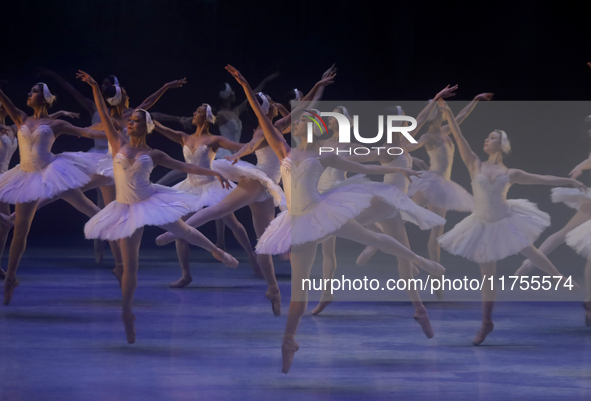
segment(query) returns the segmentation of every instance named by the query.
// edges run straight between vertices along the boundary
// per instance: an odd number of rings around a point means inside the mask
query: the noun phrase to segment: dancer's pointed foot
[[[430,274],[440,276],[444,274],[446,269],[443,266],[438,263],[422,257],[419,257],[418,261],[415,262],[415,265],[424,270]]]
[[[185,287],[192,282],[192,276],[189,274],[183,274],[181,278],[178,280],[169,284],[169,288],[181,288]]]
[[[121,288],[122,283],[123,269],[123,265],[116,265],[116,267],[112,270],[112,274],[116,277],[119,283],[119,284]]]
[[[157,237],[155,241],[158,246],[161,246],[166,245],[176,240],[177,238],[175,235],[170,232],[165,232],[167,233],[162,234]]]
[[[312,314],[313,315],[317,315],[321,313],[329,304],[333,302],[334,298],[334,295],[332,294],[327,293],[323,293],[319,302],[317,306],[313,309]]]
[[[428,338],[432,338],[434,335],[434,333],[430,323],[430,320],[426,309],[422,308],[424,309],[421,311],[416,311],[414,317],[415,321],[420,325],[424,333],[427,337]]]
[[[294,336],[284,336],[282,347],[282,372],[287,374],[290,369],[294,356],[295,352],[299,350],[299,345],[295,341]]]
[[[0,213],[0,225],[8,229],[12,228],[14,225],[14,220],[15,216],[12,215],[8,216],[4,214]]]
[[[136,333],[134,324],[135,320],[135,315],[130,311],[123,311],[122,316],[122,320],[123,320],[126,333],[127,340],[129,344],[135,343]]]
[[[473,341],[473,345],[477,346],[481,344],[486,338],[488,334],[489,334],[493,331],[494,327],[494,325],[492,321],[486,321],[488,322],[483,322],[481,327],[480,329],[476,335]]]
[[[365,265],[371,258],[377,252],[378,248],[371,246],[366,246],[366,247],[358,257],[356,261],[357,266],[361,267]]]
[[[7,276],[6,278],[5,276],[4,295],[3,304],[5,305],[9,305],[13,295],[14,291],[14,290],[19,284],[19,280],[15,277],[17,276],[10,276],[12,277]]]
[[[218,248],[217,250],[212,252],[213,257],[218,260],[222,262],[225,266],[232,268],[237,268],[239,264],[239,261],[237,260],[231,255]]]
[[[278,287],[273,287],[275,288],[270,288],[266,291],[265,295],[271,302],[272,309],[274,316],[280,316],[281,314],[281,298],[280,291]]]
[[[585,323],[587,327],[590,327],[591,325],[591,302],[588,301],[583,303],[583,307],[584,307],[586,312]]]
[[[6,276],[6,272],[2,269],[0,267],[0,280],[4,280]]]

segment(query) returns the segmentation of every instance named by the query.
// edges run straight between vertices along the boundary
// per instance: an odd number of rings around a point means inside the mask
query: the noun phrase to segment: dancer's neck
[[[34,113],[33,118],[36,119],[40,119],[49,118],[49,115],[46,107],[43,107],[39,109],[34,109]]]

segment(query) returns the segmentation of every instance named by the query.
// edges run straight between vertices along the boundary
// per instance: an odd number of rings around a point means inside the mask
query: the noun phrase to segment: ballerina
[[[455,148],[453,142],[449,137],[451,132],[448,126],[442,126],[443,119],[435,105],[437,100],[454,96],[457,85],[450,88],[449,86],[440,91],[425,109],[421,112],[417,118],[418,127],[411,134],[416,135],[423,124],[428,123],[428,131],[420,137],[417,144],[409,144],[408,150],[413,151],[425,145],[430,161],[430,169],[411,184],[408,193],[416,203],[445,218],[447,211],[452,210],[463,212],[469,212],[473,210],[474,204],[472,196],[463,188],[451,180],[451,173]],[[431,231],[428,243],[429,258],[434,261],[439,262],[441,253],[437,238],[443,234],[444,226],[435,226]],[[480,100],[492,100],[493,93],[483,93],[476,96],[458,115],[456,121],[460,124],[467,118]],[[442,290],[437,290],[436,294],[439,299],[443,297]]]
[[[109,115],[98,85],[91,76],[80,70],[77,76],[92,87],[94,97],[99,114],[113,152],[113,172],[117,189],[117,198],[87,223],[85,227],[86,238],[99,238],[109,240],[119,240],[123,257],[122,293],[123,299],[123,318],[128,342],[134,344],[136,334],[134,326],[135,317],[131,309],[133,297],[137,283],[137,275],[139,251],[144,225],[156,225],[173,232],[190,243],[201,247],[211,252],[213,256],[227,266],[234,268],[238,267],[238,261],[230,255],[219,249],[198,231],[182,221],[182,217],[195,210],[194,195],[166,187],[152,184],[149,180],[149,176],[154,166],[159,165],[173,169],[179,169],[191,174],[212,176],[218,179],[223,188],[229,188],[229,182],[220,174],[212,170],[172,159],[166,153],[147,147],[145,136],[155,128],[150,115],[146,110],[137,110],[133,112],[127,125],[128,139],[116,129]]]
[[[275,204],[285,203],[283,192],[277,184],[281,178],[280,163],[273,149],[268,146],[263,132],[260,126],[254,132],[252,140],[241,148],[238,152],[227,158],[228,163],[221,163],[215,167],[233,181],[238,182],[236,188],[220,202],[210,207],[200,210],[187,220],[187,224],[198,227],[212,220],[217,219],[248,205],[251,209],[255,231],[259,239],[275,216]],[[275,316],[279,316],[281,312],[281,296],[275,275],[271,254],[257,254],[257,260],[268,286],[265,296],[271,301],[272,310]],[[270,120],[274,119],[278,114],[277,108],[270,96],[259,92],[256,96],[257,100]],[[304,99],[308,101],[314,98],[319,89],[329,82],[326,77],[317,82]],[[274,123],[280,132],[289,129],[291,125],[291,117],[287,115]],[[174,233],[164,233],[155,240],[158,245],[164,245],[176,239]],[[256,167],[238,159],[254,152],[257,157]]]
[[[9,255],[8,266],[5,279],[4,304],[8,305],[19,282],[15,275],[26,246],[26,240],[40,199],[50,199],[58,197],[65,200],[78,210],[90,217],[94,216],[100,209],[83,194],[80,188],[89,182],[93,169],[83,152],[73,153],[69,152],[53,155],[50,150],[56,138],[62,134],[95,138],[105,138],[105,133],[88,128],[80,128],[62,120],[50,118],[46,109],[56,100],[45,83],[38,83],[30,90],[26,104],[34,110],[34,114],[31,118],[15,107],[9,98],[0,89],[0,101],[8,114],[18,128],[18,137],[20,157],[20,164],[0,176],[0,202],[15,204],[15,217],[14,232]]]
[[[501,130],[492,131],[485,140],[483,150],[488,154],[488,160],[482,161],[473,151],[461,132],[452,112],[444,101],[440,100],[437,106],[443,117],[447,120],[459,149],[463,161],[470,173],[475,201],[475,208],[472,214],[461,221],[450,231],[438,238],[440,245],[448,252],[459,255],[479,264],[483,277],[495,277],[497,261],[513,254],[520,253],[545,272],[553,276],[563,276],[544,254],[532,245],[542,231],[550,225],[550,218],[548,214],[539,210],[536,205],[524,199],[507,200],[506,195],[510,186],[514,184],[559,186],[569,185],[582,190],[586,187],[576,179],[533,174],[520,170],[507,168],[503,162],[503,156],[510,152],[510,144],[506,133]],[[473,342],[474,346],[481,344],[494,327],[492,315],[496,295],[489,280],[485,280],[482,290],[482,299],[483,323]]]
[[[173,141],[182,145],[186,162],[214,170],[218,163],[212,160],[219,148],[234,150],[240,150],[243,145],[231,141],[223,137],[210,134],[209,129],[209,124],[215,124],[216,120],[209,105],[204,103],[196,109],[193,118],[193,123],[196,127],[195,133],[191,135],[165,127],[156,121],[156,130]],[[173,188],[197,195],[194,201],[197,205],[196,210],[217,204],[231,192],[222,187],[213,177],[190,175],[187,179],[176,185]],[[243,225],[238,221],[232,212],[222,218],[223,223],[229,226],[240,244],[246,252],[255,273],[262,275],[247,233]],[[176,245],[178,258],[182,271],[182,277],[169,285],[173,288],[179,288],[187,286],[192,280],[189,264],[189,247],[187,241],[183,239],[176,239]]]
[[[1,103],[0,106],[0,176],[5,173],[8,169],[11,158],[17,148],[18,143],[15,132],[11,126],[6,125],[5,119],[7,114]],[[14,224],[10,216],[10,207],[8,203],[0,202],[0,261],[2,258],[8,235],[10,229]],[[4,279],[6,274],[4,270],[0,266],[0,279]]]
[[[375,195],[364,185],[356,185],[344,186],[320,195],[318,191],[318,180],[325,167],[332,167],[347,171],[371,174],[402,173],[409,177],[418,173],[397,167],[367,166],[348,161],[334,154],[328,154],[318,157],[318,152],[307,152],[307,136],[301,137],[301,149],[293,149],[288,145],[279,129],[272,124],[256,99],[246,79],[232,66],[225,67],[243,87],[270,146],[281,161],[281,171],[287,202],[288,210],[281,213],[269,226],[257,245],[256,250],[260,253],[281,254],[291,247],[292,287],[292,296],[282,348],[283,363],[282,372],[288,373],[293,357],[299,346],[295,341],[296,330],[307,306],[307,291],[297,284],[308,278],[314,261],[318,242],[327,237],[333,235],[349,239],[366,245],[373,244],[386,253],[405,258],[431,273],[443,274],[445,270],[441,265],[419,256],[388,235],[378,234],[366,229],[354,217],[361,218],[371,208],[371,216],[376,218],[378,208],[386,215],[392,214],[392,205],[388,202],[393,202],[399,205],[404,204],[411,208],[409,203],[403,200],[385,199]],[[324,86],[331,84],[336,74],[332,73],[322,80]],[[305,110],[299,106],[291,113],[295,117]],[[292,175],[295,179],[294,184],[301,189],[292,193]]]

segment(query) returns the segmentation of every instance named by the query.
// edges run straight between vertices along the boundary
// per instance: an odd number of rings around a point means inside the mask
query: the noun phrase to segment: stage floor
[[[591,400],[591,328],[584,327],[584,311],[580,303],[499,303],[495,311],[495,330],[480,348],[470,344],[482,319],[479,303],[427,303],[436,337],[427,339],[413,319],[411,303],[359,302],[335,302],[319,317],[309,315],[315,303],[311,303],[298,331],[299,350],[288,375],[281,374],[281,345],[289,298],[289,263],[276,260],[277,271],[283,293],[283,315],[275,318],[264,295],[266,285],[254,276],[240,251],[241,266],[235,271],[213,262],[203,251],[193,250],[193,282],[187,289],[169,289],[166,284],[180,276],[173,248],[141,250],[139,283],[135,298],[137,343],[127,345],[120,315],[120,291],[108,260],[102,266],[94,264],[91,248],[27,249],[18,275],[21,281],[10,306],[0,306],[0,400],[236,400],[359,400],[363,399],[440,400]]]

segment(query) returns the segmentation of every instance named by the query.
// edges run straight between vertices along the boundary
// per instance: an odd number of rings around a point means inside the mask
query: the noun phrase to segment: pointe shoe
[[[165,232],[167,233],[162,234],[157,237],[155,241],[158,246],[163,246],[168,244],[176,240],[177,238],[175,235],[169,232]]]
[[[112,274],[116,277],[119,283],[120,287],[122,286],[123,266],[119,266],[115,265],[117,266],[112,270]]]
[[[225,252],[218,248],[217,253],[220,255],[216,255],[216,254],[212,252],[212,254],[216,259],[220,261],[226,266],[234,269],[238,267],[239,263],[240,262],[231,255]]]
[[[585,323],[587,327],[590,327],[591,325],[591,302],[588,301],[583,303],[583,307],[585,308],[586,312]]]
[[[274,316],[280,316],[281,314],[281,296],[279,290],[279,289],[274,290],[268,289],[265,294],[266,298],[268,298],[271,302],[272,309]]]
[[[19,284],[20,283],[18,279],[14,276],[15,277],[5,277],[4,294],[3,304],[5,305],[9,305],[13,295],[14,291],[14,290]]]
[[[329,304],[333,302],[334,298],[334,295],[330,294],[326,296],[323,294],[317,306],[313,309],[312,314],[313,315],[317,315],[321,313]]]
[[[483,322],[481,328],[476,335],[473,341],[473,345],[477,346],[481,344],[486,338],[488,334],[489,334],[493,331],[494,327],[494,325],[492,321],[490,322],[486,322],[488,323]]]
[[[130,345],[131,344],[135,343],[136,335],[135,327],[134,324],[135,320],[135,316],[131,311],[129,312],[123,312],[122,315],[122,320],[123,320],[126,333],[127,341]]]
[[[169,284],[169,288],[181,288],[185,287],[191,283],[192,282],[192,278],[189,274],[189,276],[183,276],[178,280]]]
[[[434,333],[430,323],[430,320],[427,311],[423,313],[418,315],[415,313],[414,319],[421,327],[423,331],[427,338],[431,339],[434,335]]]
[[[419,261],[414,263],[416,264],[415,265],[429,273],[438,276],[440,276],[444,274],[446,270],[443,266],[438,263],[425,258],[421,257]]]
[[[299,350],[299,345],[293,340],[287,340],[284,338],[282,345],[282,372],[287,374],[290,369],[294,356],[295,352]]]
[[[358,257],[356,261],[357,266],[361,267],[365,265],[371,258],[377,252],[378,248],[370,246],[366,246],[366,247]]]

